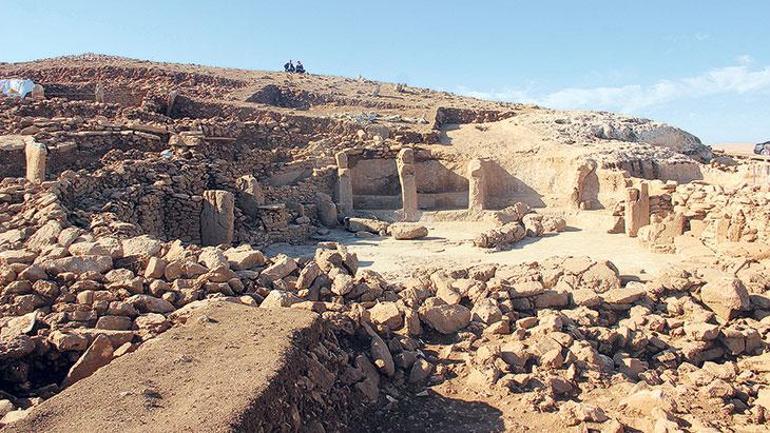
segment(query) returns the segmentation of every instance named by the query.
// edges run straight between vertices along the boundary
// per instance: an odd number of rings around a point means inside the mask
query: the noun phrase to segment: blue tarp
[[[32,92],[35,86],[34,82],[32,80],[18,79],[2,79],[0,82],[0,93],[6,96],[24,98],[28,94]]]

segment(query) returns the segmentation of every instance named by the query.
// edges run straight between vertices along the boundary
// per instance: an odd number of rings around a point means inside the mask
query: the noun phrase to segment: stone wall
[[[462,124],[475,123],[494,122],[515,116],[517,114],[512,111],[474,110],[449,107],[438,107],[434,123],[434,129],[439,129],[443,126],[449,124]]]

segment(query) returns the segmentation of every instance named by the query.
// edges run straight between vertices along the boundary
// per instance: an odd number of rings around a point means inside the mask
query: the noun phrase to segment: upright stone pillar
[[[227,191],[219,190],[208,190],[203,192],[203,206],[201,214],[201,241],[203,245],[212,246],[232,243],[234,228],[234,198],[233,194]]]
[[[640,183],[640,193],[639,197],[640,205],[640,210],[641,226],[649,225],[651,221],[650,216],[650,208],[649,185],[645,180]]]
[[[482,161],[478,159],[474,159],[468,162],[468,176],[469,186],[468,209],[471,211],[480,211],[485,208],[486,196],[486,186],[483,165]]]
[[[352,177],[351,170],[349,163],[348,153],[345,151],[341,151],[336,154],[336,158],[338,169],[338,200],[339,210],[346,216],[353,216],[353,200]]]
[[[403,217],[405,221],[415,221],[419,219],[418,210],[418,202],[414,158],[414,150],[409,148],[400,150],[397,157],[397,167],[401,186],[402,198],[402,207]]]
[[[236,187],[238,190],[237,202],[240,209],[247,215],[255,218],[258,214],[258,207],[265,204],[265,198],[263,190],[261,186],[255,177],[251,175],[247,175],[241,177],[236,180]]]
[[[44,99],[45,97],[45,91],[43,86],[39,84],[35,84],[33,89],[32,92],[32,98],[35,99]]]
[[[642,182],[639,189],[635,188],[627,188],[627,197],[625,205],[625,228],[626,234],[630,237],[636,237],[640,228],[650,224],[650,210],[648,186],[647,182]]]
[[[29,139],[25,147],[26,171],[26,179],[33,183],[40,183],[45,180],[45,176],[48,151],[45,145]]]
[[[97,82],[94,93],[94,97],[96,102],[104,102],[104,88],[102,84]]]

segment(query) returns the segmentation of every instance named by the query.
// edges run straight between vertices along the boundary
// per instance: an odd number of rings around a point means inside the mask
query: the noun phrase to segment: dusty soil
[[[661,270],[684,259],[681,255],[656,254],[643,248],[634,240],[621,235],[606,234],[607,226],[600,221],[610,221],[600,212],[585,212],[580,215],[568,216],[568,229],[564,232],[539,238],[528,238],[508,249],[500,251],[482,249],[474,246],[472,240],[479,233],[493,227],[492,223],[478,222],[437,222],[425,223],[429,230],[429,237],[419,240],[396,240],[391,237],[358,238],[355,234],[342,230],[334,230],[327,236],[319,236],[318,240],[331,240],[345,244],[350,250],[362,258],[361,268],[373,270],[394,279],[406,278],[414,271],[421,268],[438,267],[449,268],[483,263],[510,264],[542,260],[555,255],[564,256],[588,256],[595,260],[610,260],[615,264],[622,275],[652,275]],[[312,255],[315,250],[315,244],[295,246],[284,244],[274,244],[265,251],[270,254],[286,253],[293,256]]]
[[[264,405],[263,398],[280,398],[270,392],[273,383],[282,376],[293,351],[302,350],[302,340],[310,338],[318,318],[311,313],[301,311],[257,309],[231,303],[220,303],[195,313],[184,326],[178,327],[143,345],[134,353],[118,358],[114,362],[47,401],[22,421],[5,428],[4,432],[92,433],[109,431],[132,432],[230,432],[233,426],[247,424],[254,409]]]

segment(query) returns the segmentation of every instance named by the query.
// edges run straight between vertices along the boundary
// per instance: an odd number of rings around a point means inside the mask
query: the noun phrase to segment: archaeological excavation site
[[[770,157],[715,152],[692,134],[660,122],[605,112],[561,111],[533,105],[493,102],[405,85],[310,74],[293,74],[161,63],[90,54],[0,65],[0,78],[28,80],[30,93],[0,97],[0,432],[244,432],[327,433],[402,432],[767,432],[770,420]]]

